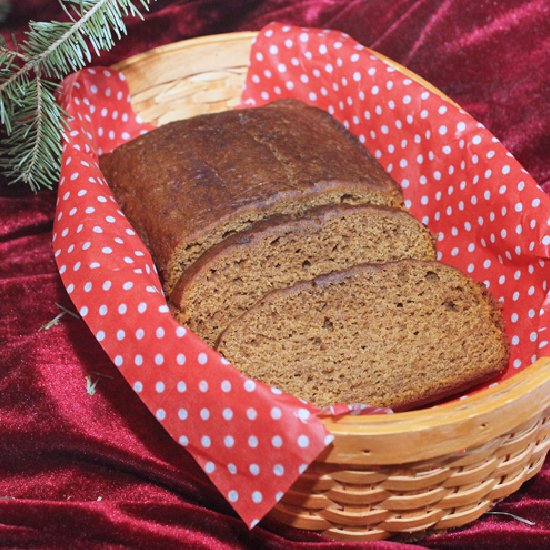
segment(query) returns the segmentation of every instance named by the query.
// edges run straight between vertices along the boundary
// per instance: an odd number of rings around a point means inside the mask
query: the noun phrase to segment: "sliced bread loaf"
[[[507,350],[498,310],[482,287],[452,267],[434,262],[405,260],[397,262],[375,265],[364,264],[270,293],[228,326],[220,338],[218,350],[244,373],[319,405],[341,402],[358,402],[404,409],[434,401],[486,380],[502,372],[507,363]]]
[[[325,112],[295,100],[284,100],[259,108],[209,114],[167,124],[120,147],[100,159],[100,167],[121,207],[149,249],[159,270],[165,289],[169,293],[185,269],[205,251],[231,233],[244,230],[252,223],[276,213],[301,213],[317,204],[368,203],[402,207],[401,189],[356,139]]]
[[[172,303],[179,309],[178,320],[185,323],[211,345],[215,344],[221,332],[234,320],[270,291],[287,287],[301,280],[308,280],[322,274],[344,269],[359,263],[372,262],[385,262],[407,258],[435,260],[435,250],[431,236],[425,227],[405,211],[381,206],[340,204],[336,206],[328,205],[313,208],[297,218],[286,215],[275,215],[252,225],[249,230],[233,234],[204,253],[182,276],[171,294]]]

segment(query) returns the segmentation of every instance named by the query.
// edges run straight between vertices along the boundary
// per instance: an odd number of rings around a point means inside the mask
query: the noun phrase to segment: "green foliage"
[[[11,182],[25,182],[35,191],[43,187],[52,188],[58,178],[60,163],[62,134],[66,125],[64,118],[65,114],[55,100],[56,85],[51,79],[61,79],[69,73],[80,69],[90,62],[93,53],[109,50],[127,31],[124,21],[125,16],[141,16],[136,4],[147,10],[151,0],[59,0],[70,21],[66,22],[31,22],[25,40],[19,45],[14,42],[14,49],[8,48],[4,38],[0,36],[0,122],[4,127],[5,136],[1,143],[0,156],[0,167],[8,176]]]

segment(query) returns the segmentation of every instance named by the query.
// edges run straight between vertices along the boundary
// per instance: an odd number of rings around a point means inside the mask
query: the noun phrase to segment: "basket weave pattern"
[[[211,113],[231,109],[238,104],[248,68],[248,56],[253,33],[237,33],[233,35],[221,35],[226,38],[220,41],[218,37],[208,37],[169,45],[133,57],[114,66],[128,77],[132,93],[132,106],[144,121],[159,125],[201,114]]]
[[[550,415],[539,417],[480,446],[434,459],[400,465],[374,467],[351,465],[332,465],[316,461],[295,483],[272,512],[271,517],[304,529],[324,531],[334,538],[354,540],[382,540],[394,533],[450,529],[474,520],[487,511],[498,501],[514,492],[540,470],[550,446]]]
[[[529,368],[497,386],[470,396],[466,403],[456,403],[419,411],[374,417],[347,416],[323,421],[335,437],[334,443],[298,479],[270,514],[274,519],[300,528],[324,532],[335,539],[364,541],[384,539],[396,534],[445,530],[467,524],[488,511],[495,503],[514,492],[540,470],[550,447],[550,358],[542,358]],[[248,65],[251,42],[256,33],[235,33],[195,39],[161,47],[119,63],[114,68],[123,71],[129,82],[133,107],[143,120],[159,125],[201,114],[227,110],[238,104]],[[386,59],[391,64],[437,93],[442,94],[415,74]]]

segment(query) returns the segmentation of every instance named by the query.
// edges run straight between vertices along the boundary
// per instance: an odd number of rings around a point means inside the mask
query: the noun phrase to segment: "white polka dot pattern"
[[[52,241],[59,272],[75,306],[113,362],[164,428],[192,455],[247,524],[253,527],[281,497],[297,476],[332,439],[318,418],[319,410],[275,389],[245,378],[190,331],[178,325],[170,315],[151,256],[118,207],[97,165],[98,156],[151,129],[132,112],[124,76],[115,72],[89,68],[64,80],[62,100],[69,115],[70,130],[64,143],[57,210]],[[257,38],[243,99],[245,105],[261,104],[285,97],[298,98],[327,110],[358,136],[403,187],[407,206],[438,236],[439,257],[483,282],[503,307],[507,331],[513,341],[510,372],[523,368],[548,349],[548,258],[550,249],[549,200],[495,138],[472,118],[399,73],[345,35],[270,24]],[[325,414],[388,412],[363,405],[336,405],[321,411]]]
[[[262,52],[262,59],[252,63],[241,102],[246,106],[261,105],[277,99],[295,98],[318,107],[330,113],[355,135],[402,186],[406,207],[437,236],[438,260],[456,267],[484,285],[502,308],[506,331],[510,341],[510,366],[503,379],[528,366],[540,356],[550,354],[550,288],[550,199],[495,137],[469,115],[390,66],[370,51],[342,33],[299,29],[271,24],[258,35],[254,49]],[[293,68],[293,58],[301,61]]]
[[[247,524],[252,526],[276,504],[276,495],[287,490],[297,476],[299,464],[312,461],[327,444],[327,432],[316,413],[318,409],[305,405],[298,399],[246,378],[193,334],[177,324],[170,314],[155,267],[148,252],[120,210],[98,168],[98,156],[152,128],[140,122],[131,109],[123,75],[98,69],[87,69],[63,82],[64,106],[68,113],[70,127],[63,150],[58,202],[52,242],[61,277],[77,309],[113,362],[157,419],[176,441],[189,451]],[[270,444],[273,437],[281,439],[278,447]],[[271,416],[272,408],[278,411],[276,421]],[[308,446],[303,447],[304,437],[308,438]]]

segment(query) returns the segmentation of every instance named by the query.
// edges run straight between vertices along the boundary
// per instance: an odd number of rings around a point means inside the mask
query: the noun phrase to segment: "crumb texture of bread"
[[[317,205],[341,203],[370,203],[402,208],[401,190],[363,146],[348,132],[325,112],[293,100],[284,100],[263,107],[204,115],[167,124],[123,145],[100,158],[100,167],[120,206],[150,251],[161,275],[165,289],[169,293],[185,269],[205,251],[232,233],[244,230],[254,222],[277,213],[299,214]]]
[[[310,209],[299,218],[279,215],[254,224],[249,230],[232,235],[203,254],[180,279],[170,298],[180,311],[178,318],[212,346],[229,323],[241,315],[265,295],[274,290],[284,288],[302,280],[310,280],[319,275],[341,270],[357,264],[386,262],[404,259],[435,260],[434,241],[425,227],[407,212],[391,208],[363,205],[328,205]]]
[[[498,375],[507,367],[508,349],[504,338],[500,313],[484,289],[454,268],[435,262],[404,260],[385,264],[363,264],[270,293],[230,324],[220,337],[218,350],[244,373],[320,406],[340,402],[391,406],[402,409],[431,402]]]

